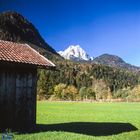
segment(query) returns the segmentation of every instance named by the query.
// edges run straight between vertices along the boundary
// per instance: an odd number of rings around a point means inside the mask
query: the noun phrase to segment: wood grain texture
[[[33,67],[23,66],[19,65],[10,65],[9,67],[4,65],[0,65],[0,127],[3,128],[17,128],[21,129],[26,128],[31,128],[35,126],[36,120],[36,92],[37,74],[37,68]]]

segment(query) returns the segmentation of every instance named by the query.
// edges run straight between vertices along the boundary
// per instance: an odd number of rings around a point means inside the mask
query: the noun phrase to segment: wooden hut
[[[0,128],[19,128],[17,129],[26,128],[30,128],[35,126],[36,122],[36,99],[37,77],[37,69],[38,67],[43,68],[54,68],[55,66],[54,64],[28,45],[26,44],[12,43],[14,42],[4,41],[0,40]]]

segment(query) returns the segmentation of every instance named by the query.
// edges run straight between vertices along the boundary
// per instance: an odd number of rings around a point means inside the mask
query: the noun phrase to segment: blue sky
[[[14,10],[20,13],[36,26],[43,38],[57,51],[63,50],[70,45],[75,45],[79,44],[81,47],[87,51],[87,53],[94,57],[98,56],[104,53],[107,53],[117,55],[121,57],[126,61],[134,65],[140,66],[140,0],[0,0],[0,12],[8,10]]]

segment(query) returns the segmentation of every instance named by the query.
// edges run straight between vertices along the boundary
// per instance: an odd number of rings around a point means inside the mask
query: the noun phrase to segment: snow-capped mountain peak
[[[62,51],[57,52],[63,57],[66,59],[68,59],[78,61],[83,61],[81,60],[88,61],[94,59],[88,55],[85,51],[86,50],[84,50],[79,46],[81,45],[70,45],[67,49],[63,51]]]

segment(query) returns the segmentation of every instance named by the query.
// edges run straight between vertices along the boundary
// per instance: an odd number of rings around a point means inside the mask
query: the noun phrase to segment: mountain
[[[41,53],[46,55],[52,56],[52,54],[59,56],[55,50],[49,45],[47,44],[41,36],[39,32],[32,23],[31,23],[25,18],[20,14],[14,11],[10,11],[6,12],[0,13],[0,39],[3,40],[11,41],[15,42],[26,43],[30,45],[34,48],[41,52]]]
[[[128,70],[137,72],[140,71],[140,67],[137,67],[127,63],[121,58],[115,55],[105,54],[104,54],[100,56],[95,58],[94,60],[93,58],[93,63],[105,65],[118,68],[122,68]]]
[[[85,51],[86,50],[84,50],[79,46],[81,45],[73,45],[69,46],[66,50],[57,52],[63,57],[66,59],[72,60],[75,61],[89,61],[93,59],[93,58],[88,55]]]
[[[59,62],[56,60],[63,60],[62,56],[63,57],[66,59],[69,59],[75,61],[84,61],[88,62],[90,59],[90,63],[93,58],[88,55],[79,45],[73,45],[69,46],[66,50],[59,52],[59,54],[49,45],[47,44],[41,36],[39,32],[32,23],[31,23],[24,17],[20,14],[14,11],[10,11],[6,12],[0,13],[0,39],[3,40],[11,41],[15,42],[26,43],[28,44],[39,52],[46,57],[55,62]],[[127,63],[124,61],[119,57],[114,55],[104,54],[94,59],[93,62],[94,63],[111,66],[112,67],[122,68],[127,70],[136,71],[140,71],[140,68]]]

